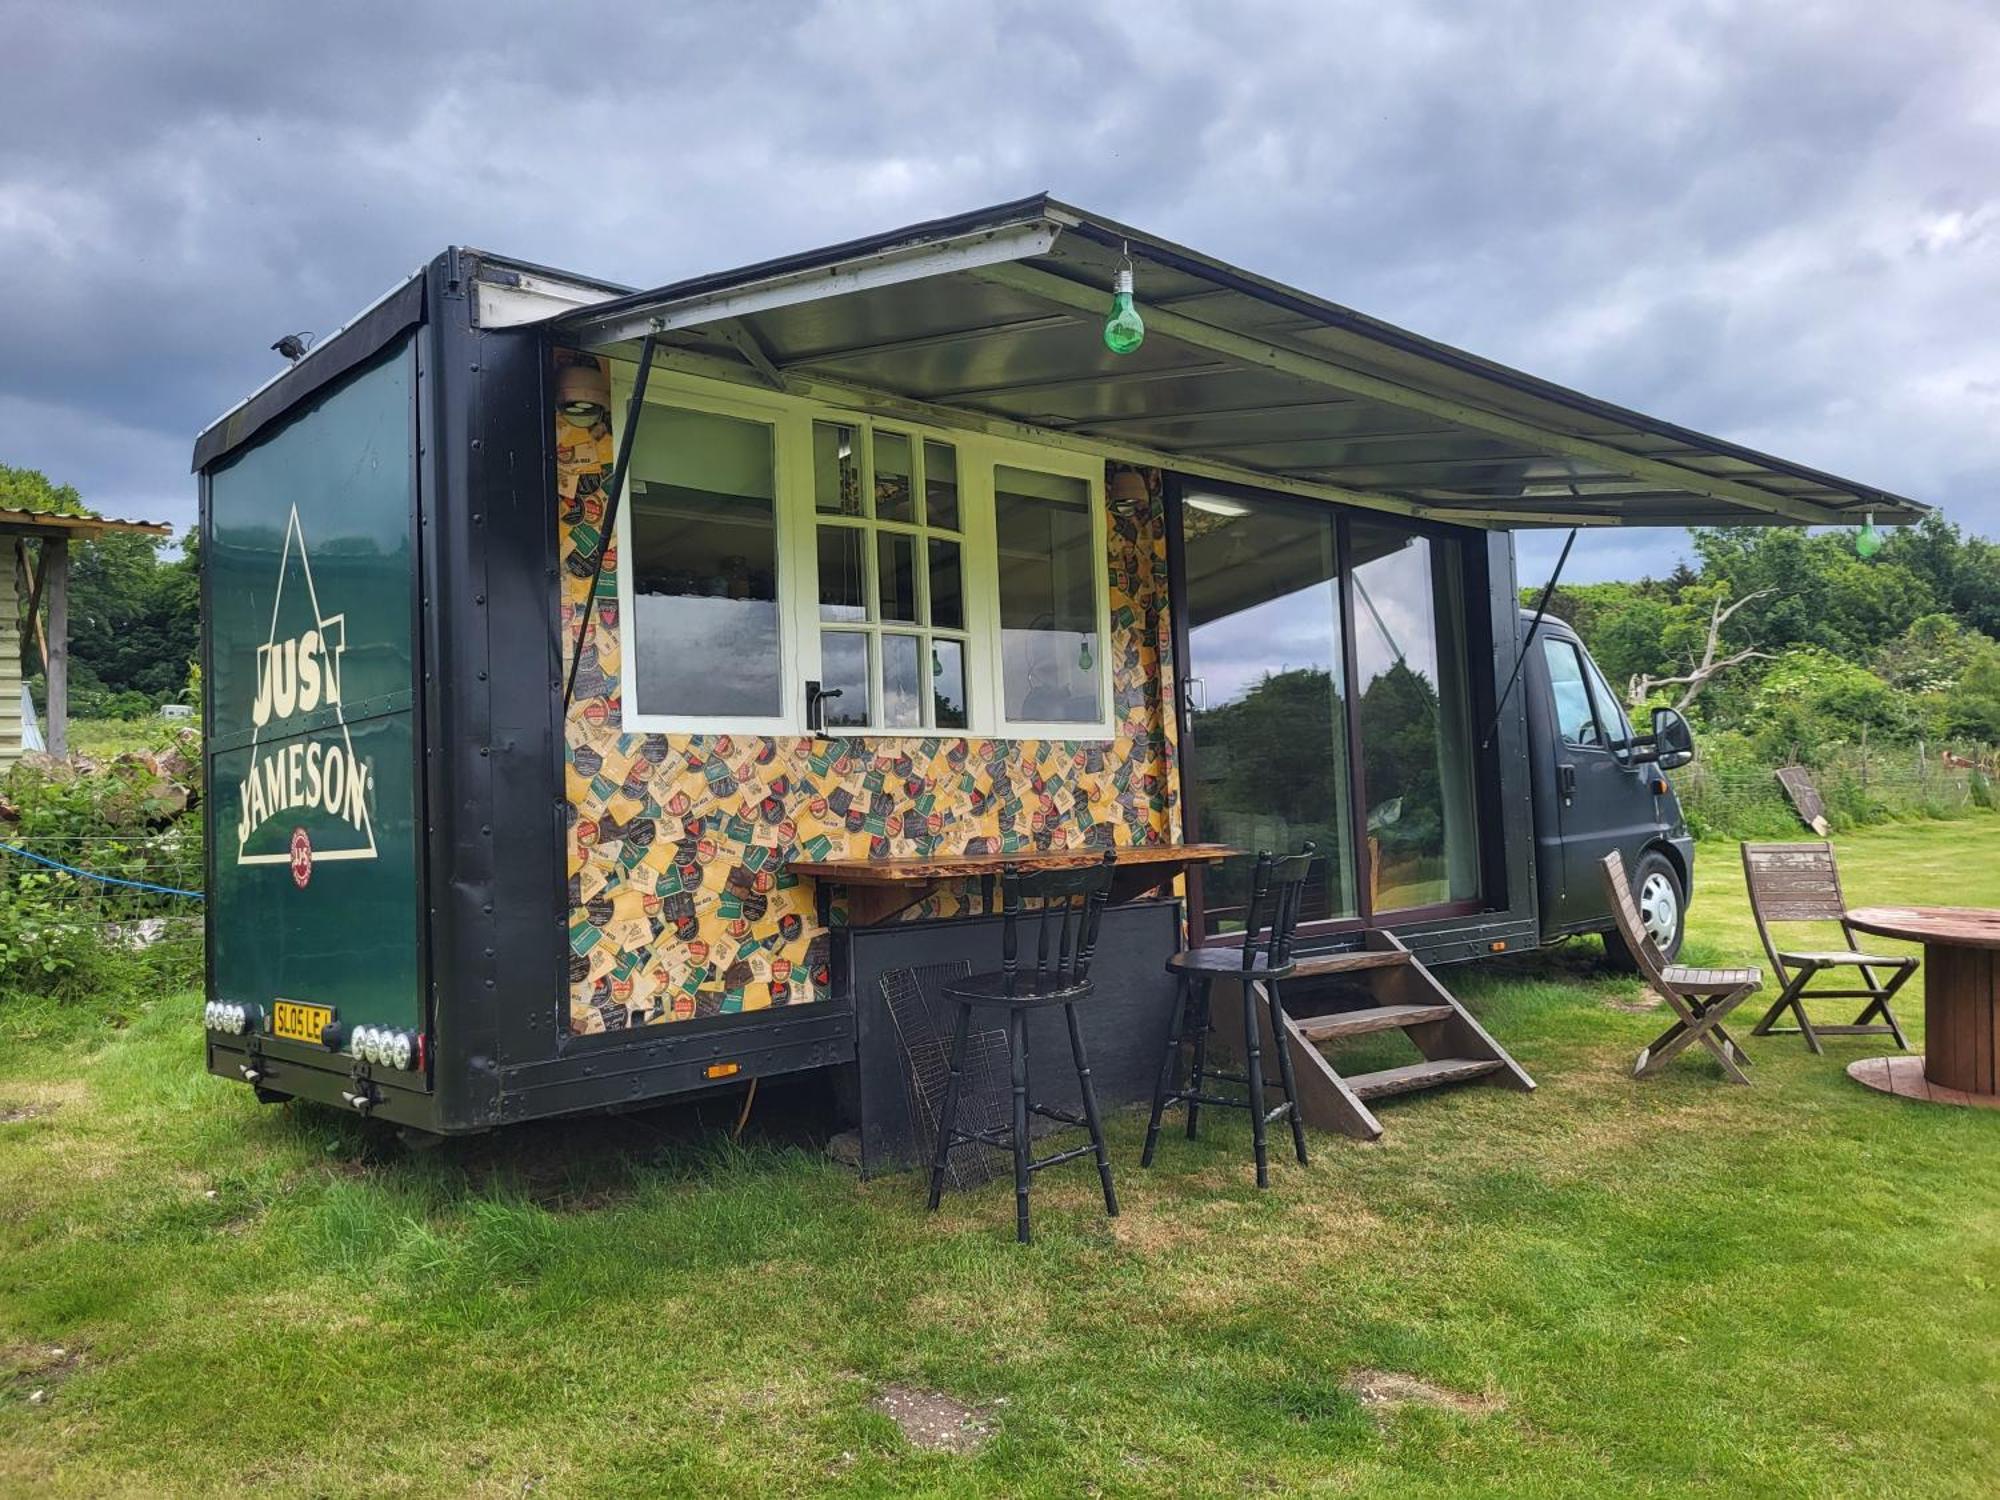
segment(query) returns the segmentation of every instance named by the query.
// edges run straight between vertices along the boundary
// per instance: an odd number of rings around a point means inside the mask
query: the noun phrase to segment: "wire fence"
[[[109,948],[145,954],[165,967],[190,974],[200,971],[203,944],[202,829],[198,818],[165,825],[80,833],[24,832],[0,822],[0,878],[11,932],[27,935],[38,948],[59,947],[63,935]]]
[[[1828,819],[1835,830],[1906,818],[1959,818],[2000,805],[1996,787],[1996,758],[1991,746],[1939,752],[1920,744],[1883,750],[1854,749],[1838,751],[1807,772],[1825,803]],[[1777,768],[1714,763],[1700,758],[1674,774],[1675,786],[1691,826],[1701,836],[1730,837],[1804,836],[1804,824],[1777,780]]]

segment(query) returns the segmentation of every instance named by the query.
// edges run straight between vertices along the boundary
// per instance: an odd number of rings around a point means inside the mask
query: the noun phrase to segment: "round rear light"
[[[413,1049],[412,1038],[408,1032],[396,1032],[391,1049],[391,1062],[393,1067],[400,1071],[408,1070],[412,1059]]]

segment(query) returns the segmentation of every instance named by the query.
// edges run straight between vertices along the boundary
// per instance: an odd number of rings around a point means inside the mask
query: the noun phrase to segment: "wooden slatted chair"
[[[1723,1026],[1721,1021],[1763,984],[1758,968],[1699,968],[1669,963],[1649,935],[1639,913],[1621,855],[1614,849],[1601,862],[1618,928],[1641,973],[1676,1013],[1677,1021],[1639,1053],[1633,1072],[1637,1078],[1656,1073],[1689,1045],[1699,1042],[1714,1056],[1728,1078],[1743,1085],[1750,1081],[1741,1068],[1751,1062]]]
[[[1904,1052],[1910,1046],[1889,1001],[1914,973],[1920,961],[1914,956],[1887,957],[1862,951],[1848,922],[1833,849],[1828,841],[1773,844],[1740,844],[1751,907],[1763,945],[1783,990],[1751,1034],[1802,1034],[1814,1054],[1824,1054],[1820,1038],[1827,1035],[1889,1035]],[[1779,948],[1771,931],[1771,923],[1836,923],[1840,928],[1846,948]],[[1841,1025],[1815,1024],[1802,1004],[1805,999],[1863,999],[1867,1002],[1853,1023]],[[1839,968],[1858,968],[1861,978],[1859,988],[1807,990],[1816,978]],[[1774,1025],[1788,1009],[1798,1021],[1796,1027]]]

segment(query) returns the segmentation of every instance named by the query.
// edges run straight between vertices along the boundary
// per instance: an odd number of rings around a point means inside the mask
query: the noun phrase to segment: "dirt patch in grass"
[[[976,1452],[994,1435],[990,1409],[970,1406],[940,1392],[898,1384],[884,1386],[871,1402],[872,1407],[892,1418],[912,1446],[927,1451],[964,1455]]]
[[[1381,1414],[1409,1404],[1432,1406],[1467,1416],[1485,1416],[1504,1409],[1504,1402],[1497,1397],[1461,1392],[1405,1374],[1368,1368],[1351,1371],[1343,1385],[1365,1409]]]
[[[20,1124],[51,1113],[57,1106],[52,1104],[47,1105],[18,1104],[0,1100],[0,1126]]]
[[[1649,990],[1642,990],[1630,998],[1620,995],[1603,995],[1600,1002],[1607,1008],[1626,1014],[1644,1014],[1663,1010],[1664,1001]]]
[[[16,1344],[0,1347],[0,1391],[33,1405],[42,1405],[52,1398],[58,1388],[78,1370],[83,1362],[83,1351],[73,1346]]]

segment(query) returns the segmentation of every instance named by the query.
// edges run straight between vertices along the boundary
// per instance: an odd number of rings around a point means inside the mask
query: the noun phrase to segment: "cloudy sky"
[[[330,329],[449,242],[651,285],[1043,189],[1435,337],[1634,407],[1928,501],[1985,535],[2000,532],[2000,11],[1990,0],[1771,0],[1767,3],[1296,3],[721,4],[453,6],[351,0],[337,7],[0,0],[0,460],[42,468],[109,513],[192,519],[192,435],[277,368],[269,343],[288,329]],[[1630,576],[1671,566],[1678,533],[1627,533],[1579,545],[1582,576]],[[1553,552],[1531,548],[1524,577]]]

